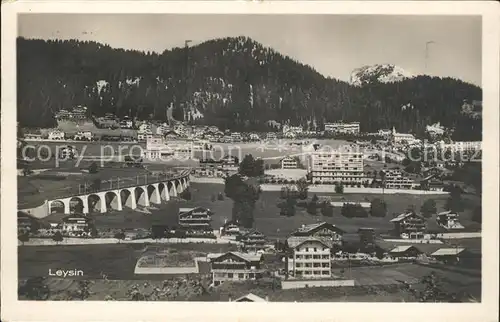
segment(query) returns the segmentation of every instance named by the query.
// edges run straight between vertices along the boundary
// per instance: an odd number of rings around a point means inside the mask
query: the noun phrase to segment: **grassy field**
[[[146,276],[134,275],[134,268],[138,259],[154,245],[148,247],[144,244],[103,244],[104,245],[38,246],[18,246],[18,273],[19,278],[26,278],[38,276],[47,276],[50,269],[55,270],[59,269],[68,270],[76,269],[83,270],[84,274],[83,279],[96,279],[101,278],[101,273],[106,274],[109,279],[148,279],[152,276]],[[172,244],[167,246],[161,245],[161,249],[173,249],[180,253],[192,251],[201,253],[218,252],[222,252],[235,249],[233,245],[215,244]]]
[[[323,217],[318,210],[318,215],[312,216],[303,209],[297,207],[296,215],[292,217],[280,217],[278,205],[280,192],[267,191],[262,193],[254,211],[255,227],[268,237],[284,238],[303,224],[308,224],[320,221],[325,221],[336,225],[348,232],[355,233],[359,227],[372,227],[378,232],[385,232],[394,226],[389,222],[392,213],[400,214],[410,205],[414,205],[418,211],[425,200],[421,196],[411,195],[380,195],[346,194],[342,195],[328,194],[317,194],[330,198],[334,201],[370,201],[376,198],[383,198],[388,206],[388,215],[384,218],[346,218],[341,215],[341,208],[334,208],[334,217]],[[201,206],[209,208],[215,213],[213,217],[213,227],[219,227],[223,224],[225,219],[230,219],[232,211],[232,201],[226,198],[222,201],[211,202],[211,195],[224,191],[224,185],[203,183],[192,183],[190,189],[192,193],[192,200],[179,202],[184,206]],[[466,202],[466,211],[461,214],[461,222],[466,226],[470,224],[473,207],[479,204],[479,198],[467,195],[463,197]],[[442,211],[447,197],[437,196],[431,198],[436,200],[438,211]],[[428,220],[435,221],[435,217]]]
[[[388,221],[392,218],[392,213],[400,214],[410,205],[414,205],[418,211],[424,201],[420,196],[412,195],[380,195],[346,194],[342,195],[326,194],[318,194],[318,196],[328,197],[333,201],[370,201],[376,198],[383,198],[388,204],[388,215],[384,218],[369,217],[365,218],[348,218],[341,216],[341,208],[334,208],[334,217],[323,217],[318,210],[318,215],[314,216],[307,213],[305,209],[297,207],[296,215],[292,217],[286,217],[280,216],[277,204],[280,200],[280,192],[265,191],[257,202],[254,211],[255,227],[268,237],[273,238],[285,238],[303,224],[309,224],[321,221],[325,221],[336,225],[349,233],[356,233],[359,227],[372,227],[379,233],[385,233],[394,226]],[[180,207],[191,207],[200,206],[208,208],[215,213],[212,218],[212,228],[217,229],[224,224],[225,220],[231,220],[233,201],[228,199],[212,201],[212,195],[216,195],[220,192],[224,194],[224,185],[207,183],[192,183],[190,187],[192,199],[188,201],[182,200],[172,200],[161,205],[155,205],[156,209],[151,210],[151,214],[146,214],[129,210],[107,214],[97,214],[93,215],[97,225],[100,229],[113,228],[148,228],[153,224],[162,224],[170,226],[176,226],[178,221],[178,211]],[[471,220],[473,207],[481,202],[476,197],[465,195],[467,210],[460,214],[462,223],[467,227],[476,225]],[[444,196],[435,196],[438,211],[442,211],[446,200]],[[435,222],[435,217],[429,219],[429,223]]]

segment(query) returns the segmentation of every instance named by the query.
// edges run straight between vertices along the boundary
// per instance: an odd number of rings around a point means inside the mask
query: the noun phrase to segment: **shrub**
[[[224,195],[220,192],[219,191],[217,198],[219,201],[223,201],[224,199]]]

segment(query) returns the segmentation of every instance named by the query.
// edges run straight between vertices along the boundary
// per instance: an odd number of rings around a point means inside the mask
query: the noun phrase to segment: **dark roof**
[[[332,247],[332,242],[325,238],[321,238],[308,236],[292,236],[288,238],[286,244],[287,242],[288,247],[293,248],[297,247],[306,242],[311,241],[317,241],[330,248]]]
[[[327,228],[334,231],[338,233],[345,233],[345,231],[334,225],[326,222],[319,222],[321,223],[316,223],[302,226],[293,233],[293,235],[298,236],[307,236],[323,228]]]

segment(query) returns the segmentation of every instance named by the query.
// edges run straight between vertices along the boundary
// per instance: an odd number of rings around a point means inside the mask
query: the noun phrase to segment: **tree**
[[[216,201],[216,197],[213,193],[211,196],[211,201],[214,202]]]
[[[337,184],[335,187],[335,192],[339,194],[343,194],[344,192],[344,186],[341,184]]]
[[[476,206],[473,212],[472,219],[471,217],[472,221],[473,221],[477,223],[482,223],[482,210],[481,206]]]
[[[124,240],[126,236],[125,237],[125,233],[122,231],[118,232],[114,235],[114,238],[118,239],[120,243],[120,240]]]
[[[92,162],[92,164],[90,165],[88,169],[89,173],[94,174],[98,172],[98,166],[96,162]]]
[[[26,282],[21,285],[18,290],[18,294],[25,297],[30,300],[47,300],[50,295],[50,290],[46,283],[46,277],[32,277],[34,278],[29,278]]]
[[[280,205],[281,210],[280,213],[282,215],[290,217],[295,215],[296,211],[296,199],[292,198],[293,197],[288,197],[285,202]]]
[[[264,163],[262,159],[254,159],[254,158],[251,154],[247,154],[243,159],[239,165],[239,173],[242,175],[250,177],[255,177],[260,176],[264,174]]]
[[[461,192],[459,187],[455,186],[454,185],[451,189],[449,197],[446,202],[445,207],[445,209],[454,212],[460,212],[464,210],[464,204],[461,196]]]
[[[321,208],[321,214],[326,217],[333,217],[334,213],[333,206],[328,202],[324,202]]]
[[[61,233],[62,232],[57,231],[57,233],[56,231],[52,238],[56,243],[57,244],[59,244],[59,242],[63,241],[64,238],[63,237]]]
[[[25,242],[29,241],[30,238],[29,233],[30,232],[24,232],[20,234],[18,234],[18,240],[21,241],[21,242],[23,246]]]
[[[242,226],[246,228],[253,228],[253,213],[256,201],[259,199],[261,191],[260,186],[249,181],[245,181],[237,174],[227,177],[226,178],[224,191],[227,197],[233,200],[232,220],[241,223]]]
[[[386,202],[378,198],[376,198],[371,201],[370,208],[370,215],[373,217],[385,217],[387,213],[387,207]]]
[[[304,200],[307,199],[308,191],[308,185],[309,185],[306,179],[302,178],[300,179],[299,179],[296,185],[298,193],[300,199]]]
[[[217,198],[219,201],[223,201],[224,200],[224,196],[220,191],[217,196]]]
[[[436,203],[434,199],[429,199],[425,201],[421,207],[421,210],[420,210],[422,214],[425,218],[429,218],[433,216],[432,215],[436,213],[437,211]]]
[[[344,203],[344,204],[341,210],[341,214],[346,217],[349,218],[354,218],[358,217],[360,218],[364,218],[368,217],[368,213],[367,212],[360,204],[348,203]]]

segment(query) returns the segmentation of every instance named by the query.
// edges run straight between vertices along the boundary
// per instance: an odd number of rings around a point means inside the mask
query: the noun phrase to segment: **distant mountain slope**
[[[361,86],[370,83],[378,82],[385,83],[390,83],[397,82],[401,81],[406,78],[411,78],[415,76],[413,74],[406,71],[400,67],[390,64],[376,64],[378,65],[364,66],[354,70],[351,74],[350,80],[350,84],[356,86]]]
[[[246,130],[267,130],[278,124],[290,123],[308,128],[320,127],[327,121],[360,121],[363,132],[396,126],[399,131],[423,132],[427,124],[439,122],[444,126],[464,128],[454,133],[465,133],[469,138],[481,137],[480,120],[472,126],[461,110],[464,101],[481,100],[482,92],[480,88],[456,79],[420,76],[392,83],[370,82],[359,87],[334,79],[326,78],[311,68],[245,37],[237,37],[211,40],[189,48],[175,48],[159,54],[117,49],[94,42],[26,40],[18,38],[18,117],[23,126],[33,127],[50,126],[54,124],[53,114],[58,110],[81,104],[86,106],[97,116],[111,111],[119,116],[129,115],[141,118],[167,119],[169,106],[173,105],[172,118],[195,123],[216,125],[222,128]],[[415,108],[401,108],[409,104]]]

